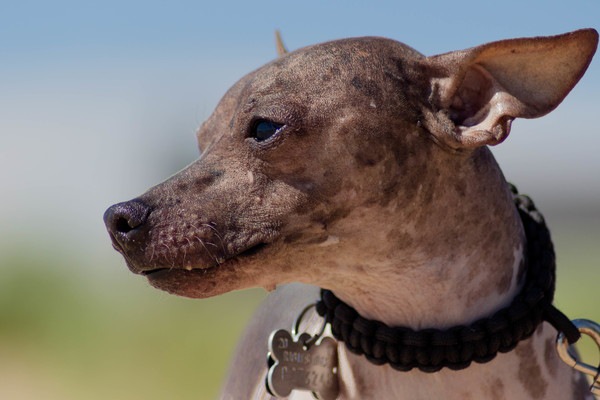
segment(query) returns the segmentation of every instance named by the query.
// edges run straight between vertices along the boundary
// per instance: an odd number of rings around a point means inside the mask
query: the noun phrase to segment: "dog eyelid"
[[[282,130],[285,126],[284,124],[280,124],[272,121],[263,119],[258,119],[253,125],[250,133],[250,137],[254,138],[257,142],[262,142],[267,140],[274,136]]]

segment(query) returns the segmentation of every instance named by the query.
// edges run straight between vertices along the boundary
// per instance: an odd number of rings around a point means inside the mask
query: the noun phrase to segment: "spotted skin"
[[[266,341],[272,330],[288,327],[304,306],[317,298],[317,287],[328,288],[367,318],[418,329],[468,324],[507,305],[522,285],[526,239],[507,184],[488,147],[506,140],[514,117],[541,117],[559,104],[586,70],[597,45],[597,33],[591,29],[553,37],[501,41],[428,58],[398,41],[372,37],[338,40],[304,48],[283,56],[245,76],[230,89],[197,134],[202,154],[195,163],[131,201],[110,207],[104,217],[115,248],[122,253],[131,271],[146,276],[154,287],[182,296],[203,298],[249,287],[277,288],[261,306],[243,338],[222,393],[223,399],[270,399],[264,388]],[[339,347],[340,399],[581,399],[577,378],[548,348],[555,332],[547,326],[508,354],[502,354],[489,363],[458,371],[397,373],[388,366],[375,366]],[[254,129],[264,120],[282,127],[269,138],[257,140]],[[318,331],[321,321],[313,316],[307,328]],[[308,393],[292,392],[291,399],[307,398]]]

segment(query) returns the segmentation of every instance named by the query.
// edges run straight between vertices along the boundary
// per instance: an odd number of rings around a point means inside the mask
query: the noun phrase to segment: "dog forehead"
[[[268,108],[282,106],[303,113],[309,109],[318,115],[328,113],[335,109],[352,107],[367,108],[374,104],[379,110],[408,111],[414,115],[414,106],[423,95],[422,71],[420,61],[426,57],[403,43],[390,39],[378,37],[360,37],[330,41],[301,48],[276,59],[242,77],[224,95],[215,111],[208,120],[204,129],[197,133],[201,148],[204,142],[210,142],[213,135],[227,131],[234,125],[236,116],[241,112],[250,112],[260,104]]]
[[[337,62],[346,63],[350,61],[356,61],[360,65],[361,61],[366,62],[375,58],[383,59],[388,58],[419,59],[425,56],[411,47],[398,41],[381,37],[357,37],[330,41],[303,47],[275,60],[275,62],[296,61],[309,61],[307,62],[332,60]],[[349,67],[356,66],[356,64],[350,64]]]
[[[332,72],[342,78],[350,75],[375,73],[379,69],[385,68],[388,63],[411,62],[425,58],[422,54],[402,43],[394,40],[378,37],[359,37],[331,41],[304,47],[283,56],[267,64],[256,71],[256,77],[260,80],[266,80],[270,77],[284,77],[304,79],[318,76],[319,74]]]
[[[417,102],[410,100],[414,97],[422,97],[425,77],[422,60],[426,57],[401,42],[379,37],[361,37],[331,41],[302,48],[278,58],[243,77],[231,88],[224,98],[223,104],[229,103],[237,111],[251,108],[258,103],[270,104],[279,103],[293,104],[318,110],[330,109],[339,106],[349,107],[355,105],[374,104],[393,109],[410,107]]]

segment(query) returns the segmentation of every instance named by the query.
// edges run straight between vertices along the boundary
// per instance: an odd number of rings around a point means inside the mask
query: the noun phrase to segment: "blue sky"
[[[0,179],[3,195],[0,201],[0,237],[4,246],[19,245],[40,237],[70,244],[71,251],[115,259],[101,222],[102,211],[112,203],[133,197],[195,159],[194,129],[208,116],[225,90],[246,73],[275,57],[273,31],[280,28],[289,49],[336,38],[367,35],[387,36],[404,42],[429,55],[505,38],[555,34],[586,27],[600,28],[600,1],[511,1],[495,2],[467,1],[413,2],[387,1],[312,1],[294,2],[272,1],[128,1],[83,2],[79,1],[24,1],[0,3]],[[582,81],[559,109],[541,120],[516,122],[511,137],[495,151],[508,177],[531,194],[548,199],[572,199],[571,191],[585,202],[596,202],[600,197],[600,129],[596,126],[600,105],[600,62],[597,56]]]
[[[160,54],[166,57],[186,54],[190,57],[204,53],[204,57],[218,56],[225,61],[228,54],[235,59],[255,54],[258,60],[268,54],[264,46],[275,28],[282,29],[291,45],[296,46],[346,36],[379,35],[391,37],[408,42],[425,53],[436,52],[510,36],[544,35],[597,25],[600,17],[600,4],[594,0],[573,1],[568,4],[564,1],[492,2],[459,1],[421,2],[377,1],[309,1],[299,2],[265,1],[244,2],[240,1],[123,1],[86,2],[76,1],[26,1],[6,3],[0,6],[0,48],[4,61],[10,65],[35,60],[40,63],[62,60],[142,59],[154,59]]]

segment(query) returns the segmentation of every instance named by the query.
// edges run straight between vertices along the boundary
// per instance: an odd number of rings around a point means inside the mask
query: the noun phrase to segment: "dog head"
[[[347,39],[311,46],[285,55],[242,78],[226,94],[197,134],[202,154],[196,162],[134,200],[109,207],[104,217],[113,245],[124,257],[132,272],[145,275],[153,286],[184,296],[205,297],[251,286],[272,287],[278,283],[298,281],[327,285],[327,280],[346,279],[345,269],[366,268],[358,259],[370,258],[369,267],[383,266],[393,254],[409,261],[418,249],[442,253],[431,244],[440,241],[439,218],[449,218],[466,224],[460,204],[490,190],[503,197],[507,189],[486,146],[502,142],[508,134],[514,117],[538,117],[554,109],[583,75],[597,46],[597,33],[591,29],[554,37],[502,41],[429,58],[398,42],[380,38]],[[487,179],[473,179],[478,174]]]

